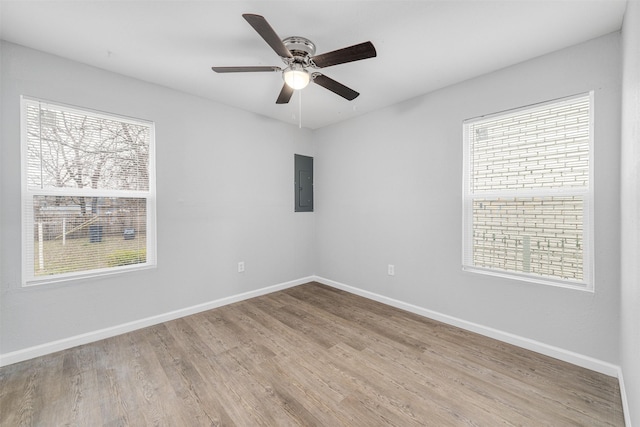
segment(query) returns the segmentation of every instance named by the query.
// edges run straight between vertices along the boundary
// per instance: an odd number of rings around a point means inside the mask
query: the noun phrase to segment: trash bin
[[[135,238],[135,229],[133,228],[125,228],[123,232],[124,241],[125,240],[130,240]]]
[[[102,235],[103,227],[100,225],[90,225],[89,228],[89,239],[90,243],[98,243],[102,241]]]

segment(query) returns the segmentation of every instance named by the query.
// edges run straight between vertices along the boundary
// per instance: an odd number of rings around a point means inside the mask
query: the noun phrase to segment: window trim
[[[24,288],[56,283],[66,282],[113,275],[134,271],[156,268],[157,264],[156,196],[156,167],[155,122],[148,120],[135,118],[62,103],[29,96],[20,95],[20,137],[21,159],[21,201],[22,273],[21,286]],[[35,191],[28,188],[28,160],[27,137],[28,133],[26,111],[28,105],[33,102],[53,106],[60,110],[89,115],[99,118],[119,121],[130,124],[147,126],[149,130],[149,159],[148,172],[149,176],[148,191],[116,190],[99,190],[88,188],[70,188],[62,189],[48,188]],[[29,253],[29,239],[33,242],[35,238],[32,224],[27,224],[27,218],[33,210],[33,199],[36,195],[104,197],[127,198],[146,198],[146,261],[142,263],[76,272],[62,273],[50,276],[39,277],[34,274],[34,267],[33,253]]]
[[[595,104],[594,90],[572,95],[467,119],[463,121],[462,131],[463,136],[462,207],[462,270],[468,272],[532,283],[590,292],[595,292],[594,231],[594,116]],[[589,102],[589,155],[588,175],[589,179],[587,188],[582,187],[523,190],[509,190],[490,192],[473,193],[471,189],[471,166],[469,132],[467,131],[469,124],[498,117],[504,119],[521,114],[525,111],[533,111],[543,109],[553,104],[568,104],[576,99],[587,97]],[[468,254],[472,251],[473,221],[472,205],[475,198],[549,197],[566,195],[583,196],[583,280],[563,279],[520,272],[483,267],[471,265]]]

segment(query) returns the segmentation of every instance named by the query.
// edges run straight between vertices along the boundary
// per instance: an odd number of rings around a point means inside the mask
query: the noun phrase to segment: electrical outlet
[[[245,265],[244,261],[240,261],[242,262],[238,262],[238,273],[241,273],[245,271]]]
[[[395,266],[391,264],[389,264],[388,267],[388,275],[390,276],[394,276],[395,274]]]

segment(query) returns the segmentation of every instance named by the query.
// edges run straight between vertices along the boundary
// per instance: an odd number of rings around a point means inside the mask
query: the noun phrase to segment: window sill
[[[156,268],[156,263],[145,263],[147,264],[142,264],[90,271],[85,273],[73,273],[56,275],[55,277],[47,276],[30,278],[23,281],[22,286],[24,288],[38,287],[42,285],[59,284],[72,282],[109,276],[123,274],[131,272]]]
[[[585,281],[569,280],[556,279],[549,277],[540,276],[514,272],[482,268],[463,265],[462,270],[467,272],[486,275],[519,281],[569,289],[593,293],[595,292],[593,284]]]

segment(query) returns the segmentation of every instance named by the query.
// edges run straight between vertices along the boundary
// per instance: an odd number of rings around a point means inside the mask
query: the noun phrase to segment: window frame
[[[480,116],[464,120],[462,128],[463,134],[462,219],[462,271],[534,283],[591,292],[595,292],[594,279],[594,136],[594,90],[586,92]],[[588,176],[588,187],[578,187],[502,190],[474,192],[471,186],[472,161],[468,127],[471,124],[497,118],[504,119],[528,112],[546,109],[553,105],[569,104],[579,98],[587,98],[589,103]],[[566,279],[550,276],[473,265],[473,200],[478,199],[492,199],[497,200],[510,198],[553,197],[559,196],[581,196],[583,204],[582,229],[583,242],[582,253],[583,273],[582,280]]]
[[[21,287],[30,287],[78,280],[111,275],[153,268],[157,267],[156,192],[156,168],[155,125],[152,121],[130,117],[33,97],[21,95],[20,99],[21,153],[21,198],[22,274]],[[51,106],[59,110],[93,117],[148,127],[149,131],[148,164],[148,190],[112,190],[85,188],[59,188],[29,189],[28,180],[28,139],[27,108],[34,103]],[[35,196],[76,196],[114,198],[122,199],[129,198],[144,198],[146,202],[146,261],[142,263],[42,276],[36,276],[34,259],[35,245],[35,236],[33,216],[33,201]]]

